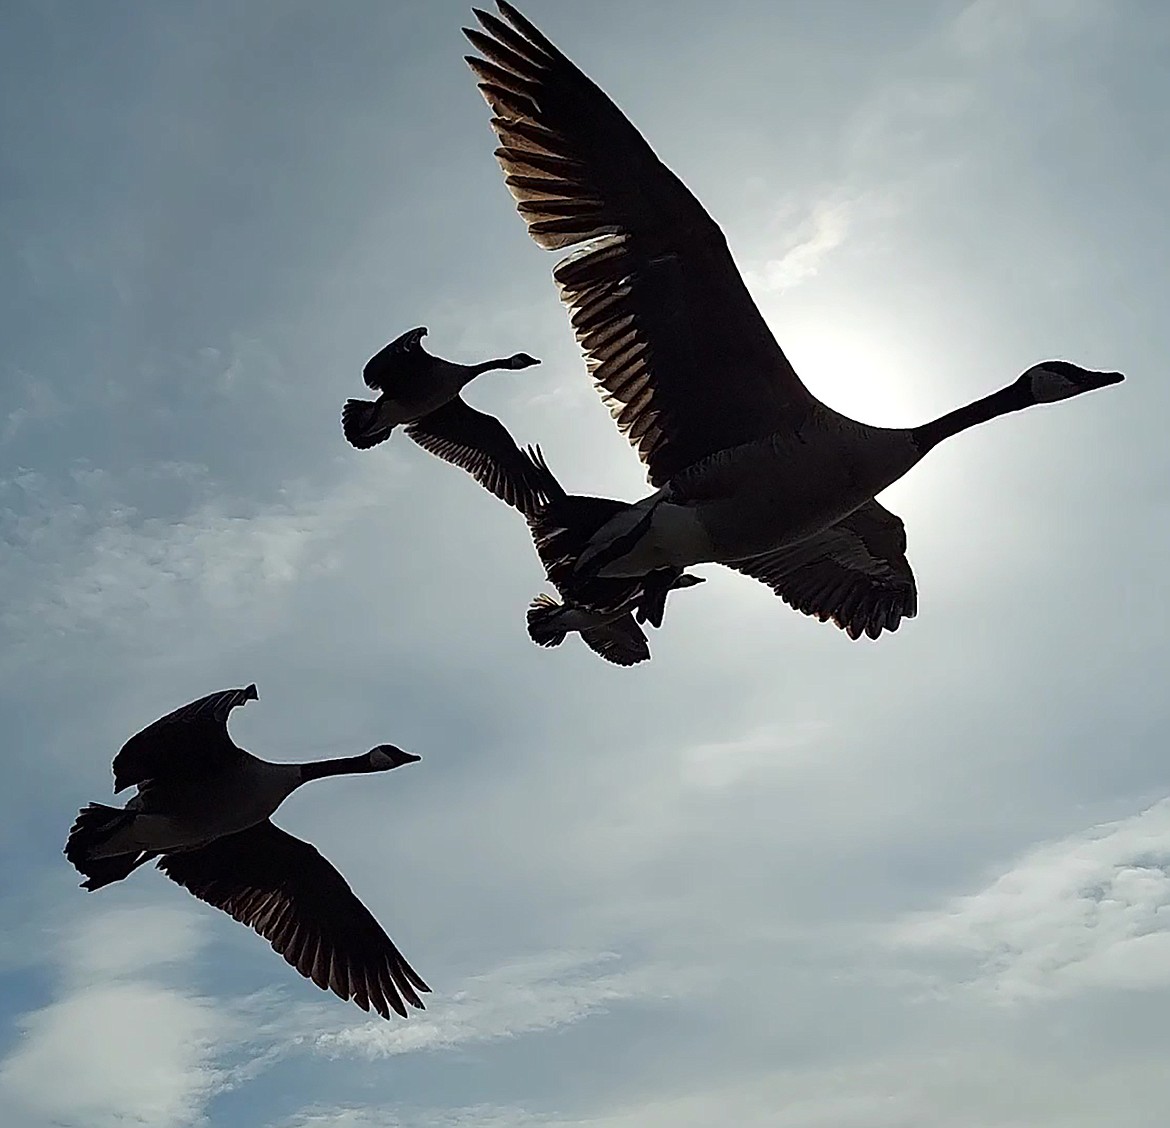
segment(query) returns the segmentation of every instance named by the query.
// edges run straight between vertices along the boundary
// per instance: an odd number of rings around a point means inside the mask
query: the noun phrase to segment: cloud
[[[1032,850],[979,893],[958,898],[941,909],[907,918],[894,930],[894,942],[911,949],[969,954],[979,963],[972,982],[1006,1000],[1066,995],[1098,987],[1144,989],[1170,987],[1170,797],[1137,814]]]
[[[376,1058],[519,1036],[573,1024],[613,1004],[654,992],[654,980],[644,972],[607,969],[618,958],[611,952],[592,957],[558,952],[511,963],[471,978],[455,993],[437,996],[423,1015],[413,1016],[408,1024],[390,1025],[373,1022],[322,1035],[315,1040],[316,1050],[330,1056],[345,1053]]]
[[[5,414],[4,423],[0,427],[0,447],[8,444],[29,424],[57,419],[70,409],[50,382],[19,369],[11,374],[23,385],[19,403]]]
[[[1104,1122],[1121,1128],[1148,1128],[1157,1122],[1142,1110],[1159,1107],[1166,1095],[1164,1072],[1152,1056],[1141,1052],[1130,1061],[1069,1073],[1067,1063],[1037,1054],[1028,1063],[997,1046],[983,1046],[960,1053],[935,1047],[921,1048],[918,1052],[831,1067],[791,1068],[776,1064],[761,1074],[719,1079],[712,1083],[680,1075],[669,1094],[618,1095],[600,1086],[576,1109],[478,1105],[460,1108],[428,1109],[399,1104],[307,1108],[280,1124],[279,1128],[560,1128],[707,1128],[731,1123],[740,1128],[905,1128],[910,1125],[956,1128],[995,1124],[996,1128],[1095,1128]]]
[[[818,201],[803,225],[796,229],[792,244],[776,257],[769,259],[757,269],[744,271],[745,280],[750,289],[766,292],[783,292],[816,275],[823,260],[846,240],[852,218],[852,207],[847,201]]]
[[[165,910],[119,910],[73,926],[54,953],[63,978],[61,998],[20,1018],[21,1041],[0,1066],[0,1089],[7,1107],[61,1125],[98,1128],[139,1124],[156,1128],[179,1128],[199,1121],[207,1101],[220,1085],[215,1046],[232,1032],[233,1020],[213,1001],[184,988],[162,982],[158,973],[164,964],[187,961],[202,944],[202,930],[194,914]]]
[[[118,476],[78,466],[64,485],[30,470],[0,480],[0,569],[20,598],[7,604],[0,620],[11,638],[10,658],[21,661],[51,645],[51,637],[89,632],[130,643],[167,639],[167,627],[188,620],[196,607],[206,627],[246,634],[277,622],[297,581],[335,567],[331,544],[336,533],[376,500],[369,473],[360,471],[334,490],[290,484],[282,501],[266,506],[241,501],[221,492],[210,497],[204,468],[185,463],[159,463],[137,473]],[[193,500],[188,511],[172,517],[151,515],[132,502],[145,486],[181,488]]]
[[[30,1117],[81,1128],[142,1124],[155,1128],[180,1128],[201,1122],[214,1096],[249,1083],[282,1057],[377,1059],[415,1053],[441,1052],[566,1027],[624,1001],[664,995],[667,980],[650,969],[622,969],[615,954],[545,953],[475,974],[428,1001],[428,1009],[404,1022],[352,1022],[351,1009],[331,998],[312,998],[307,984],[226,999],[198,992],[183,980],[203,964],[211,928],[201,912],[172,908],[119,908],[82,920],[74,917],[48,955],[58,981],[55,999],[17,1019],[21,1042],[0,1064],[0,1099]],[[362,1113],[331,1112],[329,1123],[363,1123]]]
[[[1107,8],[1098,0],[973,0],[958,14],[949,30],[952,42],[962,53],[973,56],[1005,51],[1021,50],[1036,36],[1050,37],[1081,32],[1107,14]]]

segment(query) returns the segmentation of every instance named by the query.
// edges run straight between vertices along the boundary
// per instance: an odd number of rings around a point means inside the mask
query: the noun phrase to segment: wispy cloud
[[[297,580],[333,568],[333,535],[378,498],[368,475],[359,473],[333,491],[290,486],[285,499],[268,507],[236,501],[222,494],[195,502],[188,511],[171,518],[144,513],[126,500],[126,483],[101,472],[79,468],[66,488],[31,470],[0,480],[0,565],[18,598],[7,603],[1,619],[13,645],[9,656],[22,661],[56,635],[95,630],[106,636],[141,640],[142,625],[149,621],[152,635],[189,616],[192,605],[202,607],[208,624],[226,628],[275,622]],[[149,473],[200,494],[201,468],[178,462],[151,466]]]
[[[200,992],[188,983],[193,969],[201,967],[210,933],[204,914],[184,909],[145,907],[113,910],[71,924],[46,957],[58,980],[54,1000],[18,1018],[22,1041],[0,1064],[0,1096],[24,1113],[65,1125],[92,1128],[139,1123],[157,1128],[181,1128],[201,1121],[214,1095],[246,1084],[277,1060],[290,1056],[381,1058],[416,1053],[430,1053],[533,1034],[578,1023],[621,1002],[666,995],[667,980],[650,968],[623,968],[613,953],[590,955],[553,951],[476,974],[428,1001],[428,1009],[404,1022],[352,1021],[350,1009],[332,999],[308,999],[294,988],[229,999]],[[341,1110],[323,1123],[364,1123],[361,1113]]]
[[[12,407],[6,402],[4,420],[0,428],[0,446],[9,443],[27,424],[55,419],[70,410],[51,382],[21,370],[9,372],[5,382],[9,387],[18,389],[15,398],[19,400]]]
[[[940,909],[906,919],[895,929],[894,942],[913,949],[969,954],[979,965],[971,982],[1008,1000],[1068,994],[1094,987],[1133,988],[1170,987],[1170,799],[1165,799],[1132,817],[1099,826],[1031,851],[980,892],[959,898]]]
[[[1099,0],[972,0],[955,18],[949,30],[952,42],[963,54],[974,55],[1023,49],[1037,35],[1049,38],[1060,33],[1071,34],[1080,32],[1107,15],[1108,7]]]
[[[573,1024],[618,1002],[655,993],[653,977],[644,972],[611,967],[617,957],[610,953],[592,957],[563,953],[554,953],[506,965],[470,979],[450,996],[438,996],[425,1013],[397,1026],[373,1022],[322,1035],[315,1040],[316,1050],[328,1055],[351,1053],[373,1058],[513,1037]]]
[[[853,208],[848,202],[827,200],[816,203],[806,220],[793,233],[790,244],[774,257],[770,258],[757,268],[745,270],[745,280],[751,289],[761,292],[783,292],[816,275],[824,259],[844,242],[849,231]]]

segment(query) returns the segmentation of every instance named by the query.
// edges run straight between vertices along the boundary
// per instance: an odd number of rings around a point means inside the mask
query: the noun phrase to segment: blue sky
[[[588,384],[543,254],[526,238],[494,163],[486,110],[462,61],[464,3],[15,3],[0,44],[0,624],[5,783],[0,1094],[10,1125],[315,1128],[700,1128],[719,1123],[796,1128],[1161,1126],[1170,1094],[1170,771],[1166,766],[1167,353],[1170,11],[1151,0],[926,0],[637,4],[530,0],[523,10],[616,99],[720,222],[765,315],[809,387],[833,407],[873,423],[914,424],[1000,386],[1051,355],[1129,374],[1121,388],[997,421],[945,445],[883,497],[906,521],[921,615],[878,643],[856,643],[787,609],[762,586],[711,565],[706,586],[675,596],[648,665],[620,671],[573,642],[547,653],[527,641],[523,610],[543,578],[522,521],[464,475],[399,438],[364,455],[345,446],[338,417],[368,355],[411,325],[430,326],[429,347],[456,361],[531,351],[541,367],[482,377],[467,397],[543,450],[569,488],[633,499],[645,492],[643,473]],[[350,754],[389,740],[424,756],[410,771],[306,787],[277,817],[333,860],[435,990],[425,1015],[383,1024],[302,982],[262,941],[150,871],[91,897],[58,853],[76,807],[108,795],[110,757],[132,731],[195,695],[256,681],[261,697],[231,721],[239,744],[272,760]]]

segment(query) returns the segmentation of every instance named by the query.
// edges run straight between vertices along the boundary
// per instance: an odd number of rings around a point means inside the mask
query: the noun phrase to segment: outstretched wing
[[[367,1011],[371,1006],[386,1019],[391,1009],[406,1017],[404,999],[417,1009],[424,1007],[417,993],[430,991],[336,869],[312,846],[288,834],[267,820],[243,831],[216,840],[206,847],[166,855],[157,863],[161,871],[196,897],[224,911],[262,936],[303,976]]]
[[[427,327],[417,327],[406,332],[385,346],[368,360],[363,370],[364,383],[373,390],[382,391],[391,390],[396,381],[404,378],[429,366],[433,358],[422,348],[421,342],[428,332]]]
[[[556,266],[554,275],[597,385],[619,427],[648,466],[650,481],[657,486],[710,453],[800,425],[817,403],[798,378],[750,297],[718,226],[684,184],[661,161],[617,105],[506,0],[496,0],[508,23],[476,9],[475,13],[486,32],[464,29],[484,58],[467,57],[493,114],[491,124],[502,144],[495,153],[531,237],[545,249],[582,248]]]
[[[425,450],[465,470],[494,495],[529,516],[549,500],[542,491],[541,475],[528,456],[522,452],[504,426],[494,417],[470,407],[461,397],[457,396],[446,404],[406,426],[406,433]]]
[[[873,499],[823,532],[790,547],[729,563],[732,568],[767,583],[788,605],[823,622],[830,619],[854,640],[865,634],[876,640],[883,630],[895,631],[903,618],[913,618],[917,612],[917,595],[914,577],[905,555],[906,539],[903,521]]]
[[[227,719],[233,708],[258,698],[257,687],[253,684],[241,689],[224,690],[196,700],[152,723],[125,743],[113,761],[115,792],[147,780],[186,779],[214,773],[228,766],[243,754],[227,733]]]

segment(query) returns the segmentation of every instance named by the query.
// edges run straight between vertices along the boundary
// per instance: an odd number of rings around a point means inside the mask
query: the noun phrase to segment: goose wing
[[[363,369],[363,379],[368,388],[379,391],[391,390],[398,381],[421,372],[435,359],[423,349],[421,342],[428,332],[427,327],[416,327],[403,334],[385,346],[369,359]]]
[[[425,450],[465,470],[490,492],[527,516],[533,513],[547,501],[542,489],[541,477],[530,458],[520,449],[504,426],[494,417],[473,408],[457,396],[445,405],[407,426],[406,433]]]
[[[291,836],[267,820],[248,829],[219,839],[204,847],[167,855],[157,865],[167,876],[199,898],[253,929],[307,979],[368,1011],[371,1006],[385,1019],[391,1009],[406,1017],[405,1001],[420,1009],[424,1006],[416,993],[430,991],[336,869],[311,845]]]
[[[493,114],[491,123],[502,144],[495,154],[532,239],[549,250],[588,244],[556,265],[554,274],[595,381],[619,427],[648,466],[650,481],[657,486],[710,453],[800,425],[817,403],[799,380],[749,295],[719,227],[685,185],[658,158],[642,136],[606,94],[505,0],[496,0],[508,22],[475,9],[484,31],[463,29],[483,58],[467,56]]]
[[[600,626],[585,628],[580,631],[582,639],[595,653],[614,664],[626,667],[648,660],[650,653],[645,635],[631,614],[627,613]]]
[[[728,564],[732,568],[767,583],[790,606],[821,621],[831,620],[855,640],[866,634],[876,640],[883,630],[895,631],[903,618],[913,618],[917,612],[917,595],[914,576],[905,555],[906,537],[902,520],[872,499],[853,513],[817,535],[795,545]]]
[[[257,687],[253,684],[243,688],[220,691],[187,704],[149,725],[125,743],[113,761],[115,792],[147,780],[187,779],[218,772],[236,762],[243,754],[228,735],[227,722],[231,710],[251,700],[258,699]]]

